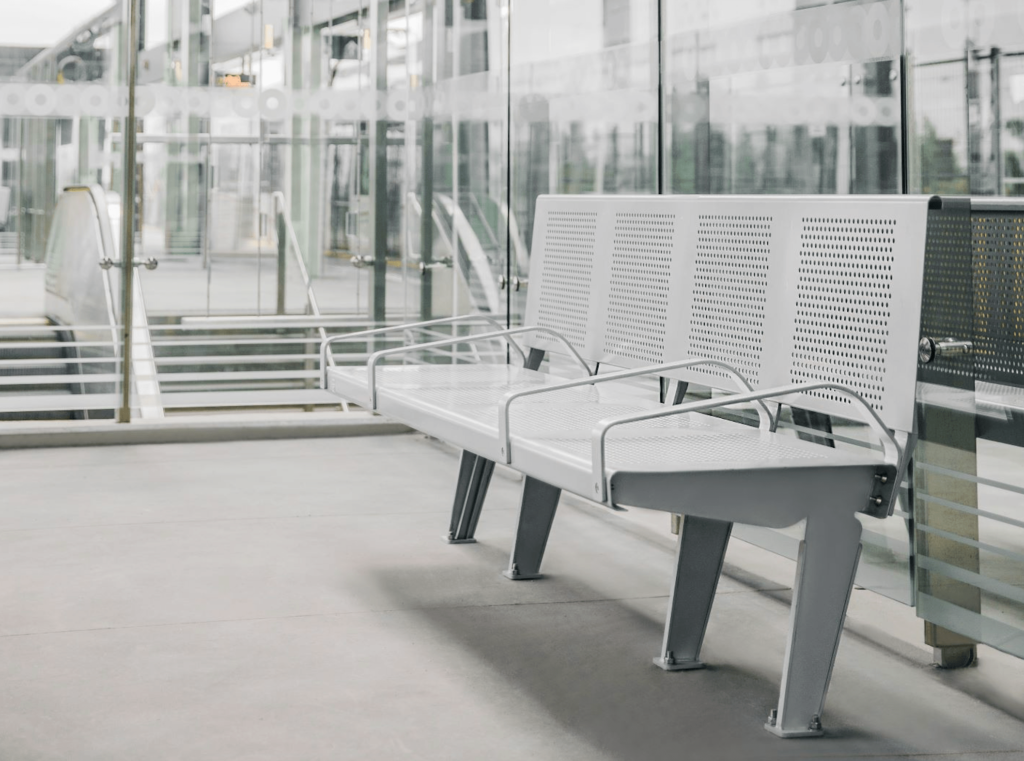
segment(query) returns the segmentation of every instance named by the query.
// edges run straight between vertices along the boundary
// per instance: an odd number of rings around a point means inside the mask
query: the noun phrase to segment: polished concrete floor
[[[761,729],[776,698],[787,624],[789,562],[734,541],[706,639],[707,671],[668,674],[653,666],[674,562],[666,515],[618,514],[564,500],[549,545],[545,580],[513,583],[501,577],[513,535],[519,483],[496,476],[474,546],[443,543],[457,461],[453,454],[415,435],[362,438],[0,451],[0,760],[231,759],[738,759],[805,758],[1024,759],[1024,663],[983,648],[978,668],[949,673],[932,668],[912,610],[865,591],[855,591],[825,713],[826,739],[781,741]]]

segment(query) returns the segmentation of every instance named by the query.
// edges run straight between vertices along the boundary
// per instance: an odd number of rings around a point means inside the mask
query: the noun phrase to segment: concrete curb
[[[390,435],[411,432],[408,427],[380,417],[355,413],[339,414],[327,418],[301,417],[290,416],[280,419],[256,416],[251,419],[234,419],[218,420],[214,417],[195,418],[183,417],[156,422],[142,421],[118,425],[112,421],[8,426],[0,426],[0,450],[7,449],[176,443],[220,442],[242,440],[261,440]]]

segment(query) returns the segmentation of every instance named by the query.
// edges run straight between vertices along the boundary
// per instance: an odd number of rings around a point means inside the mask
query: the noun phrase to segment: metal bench
[[[942,236],[943,202],[927,197],[690,197],[541,197],[533,246],[532,279],[524,327],[376,352],[365,368],[327,368],[324,381],[332,391],[466,450],[456,495],[475,523],[490,462],[501,461],[526,475],[516,540],[506,575],[515,579],[536,578],[562,489],[611,506],[640,507],[685,514],[663,644],[655,663],[667,670],[698,669],[701,645],[733,522],[779,528],[807,521],[799,555],[780,699],[766,727],[780,737],[821,735],[820,717],[860,553],[861,513],[884,518],[893,508],[912,446],[923,263],[927,234]],[[818,414],[863,420],[878,438],[878,448],[849,451],[821,446],[775,431],[782,402]],[[521,366],[383,365],[383,360],[458,342],[518,338],[530,352]],[[700,384],[728,392],[705,401],[664,405],[628,384],[641,374]],[[538,371],[544,352],[565,352],[581,366],[581,379],[566,381]],[[699,413],[736,404],[755,404],[759,428]],[[593,376],[596,363],[624,369]]]

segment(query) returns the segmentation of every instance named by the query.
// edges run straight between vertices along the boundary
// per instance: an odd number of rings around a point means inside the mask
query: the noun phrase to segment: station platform
[[[514,583],[502,577],[514,534],[520,483],[498,471],[481,518],[476,544],[449,546],[444,541],[458,461],[454,453],[415,434],[343,438],[0,450],[0,611],[0,759],[7,761],[156,759],[424,759],[593,760],[680,759],[1024,759],[1024,662],[979,646],[979,665],[959,672],[935,669],[912,608],[855,589],[823,719],[826,738],[782,741],[761,728],[776,699],[788,616],[792,562],[733,540],[707,634],[704,671],[667,673],[654,666],[672,573],[674,541],[665,514],[619,513],[563,498],[551,537],[543,580]]]

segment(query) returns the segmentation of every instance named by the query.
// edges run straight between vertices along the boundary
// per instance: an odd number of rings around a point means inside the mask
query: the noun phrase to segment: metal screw
[[[511,575],[515,576],[519,576],[519,571],[518,566],[516,563],[512,563],[510,570]]]
[[[875,478],[881,483],[883,484],[887,484],[888,482],[888,476],[884,474],[876,474]]]
[[[821,731],[822,727],[819,715],[814,715],[811,720],[808,728],[812,731]]]
[[[873,497],[868,501],[876,506],[881,506],[884,501],[882,497]]]
[[[668,665],[675,665],[676,661],[673,651],[666,651],[664,658],[664,662]]]
[[[777,709],[774,708],[769,711],[768,724],[771,726],[776,726],[777,722]]]

